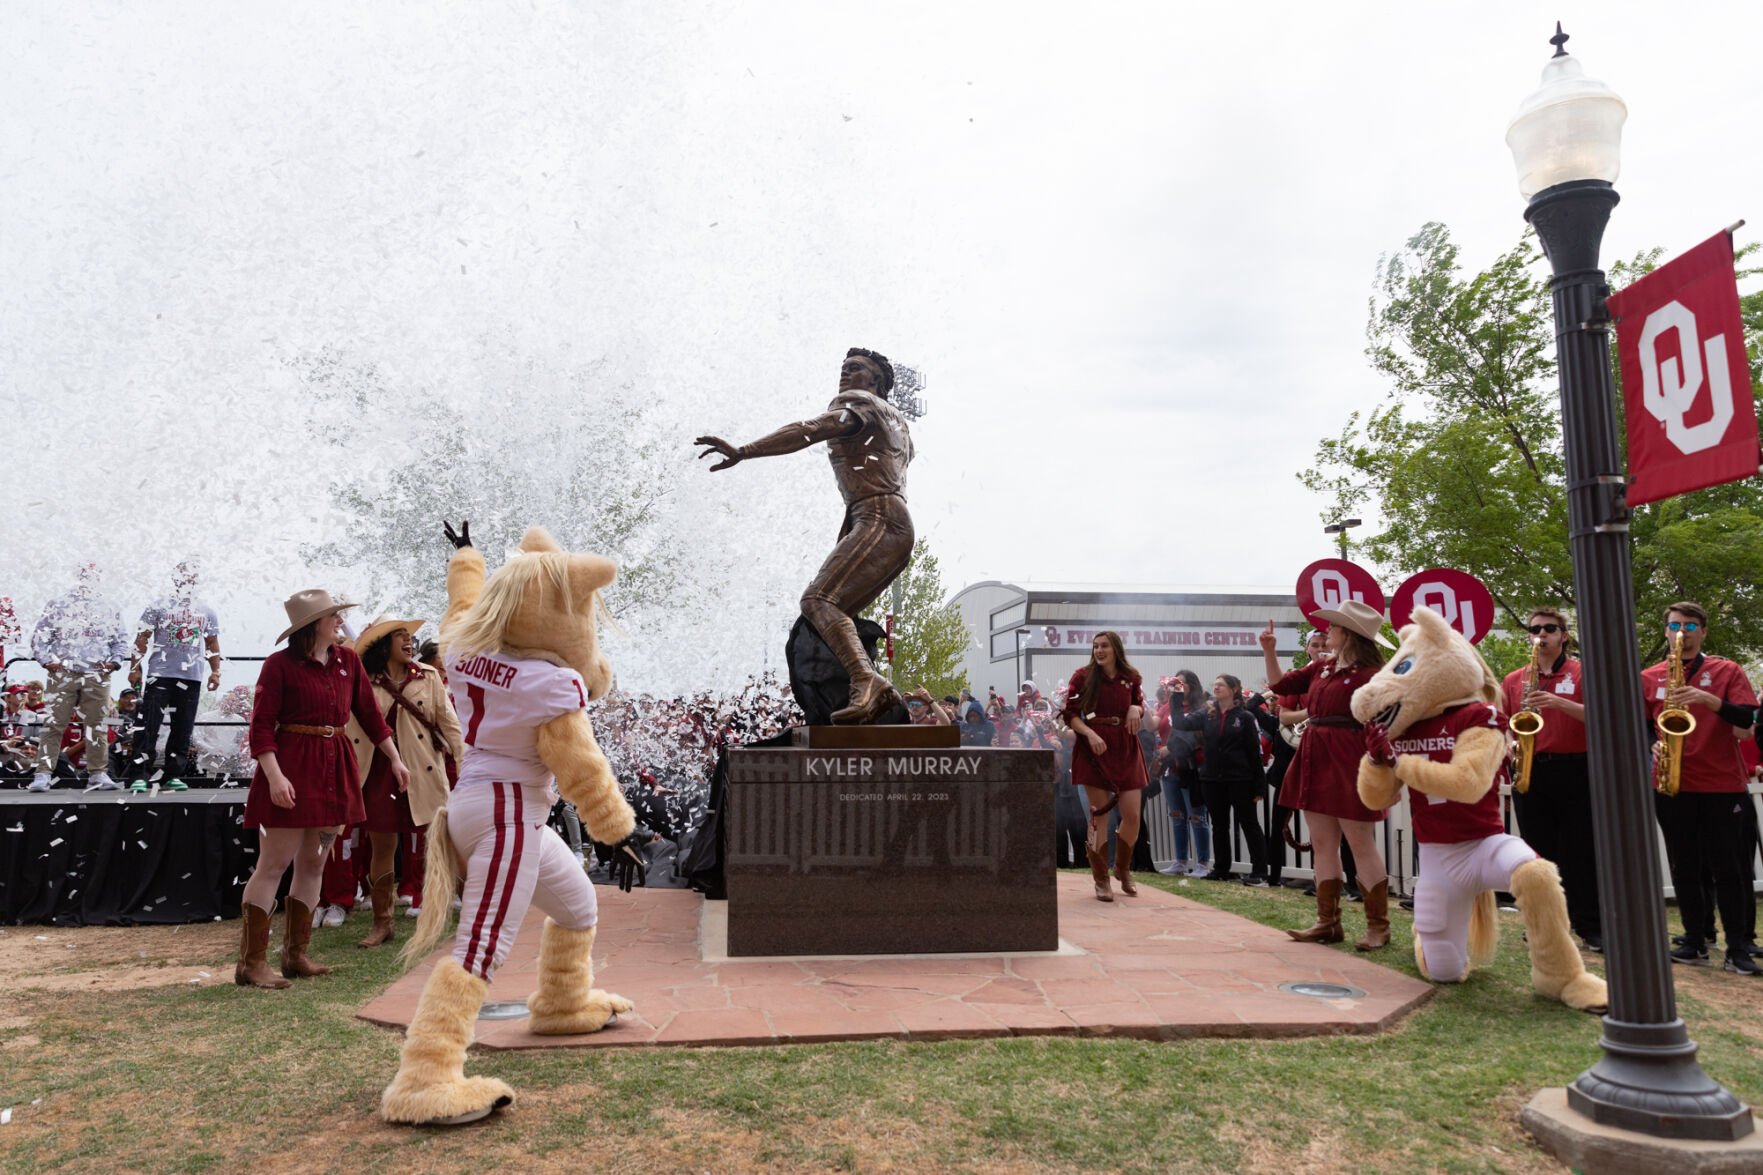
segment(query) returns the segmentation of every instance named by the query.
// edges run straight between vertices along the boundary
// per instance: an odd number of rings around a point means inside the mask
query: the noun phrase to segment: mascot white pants
[[[594,888],[562,838],[546,822],[550,803],[547,787],[504,782],[493,782],[455,790],[447,806],[447,831],[458,857],[466,862],[461,911],[452,957],[466,973],[488,979],[505,961],[530,907],[535,904],[557,925],[571,931],[593,931],[597,922],[597,901]]]

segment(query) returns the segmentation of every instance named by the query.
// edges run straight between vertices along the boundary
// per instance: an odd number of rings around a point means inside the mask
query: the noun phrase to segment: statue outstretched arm
[[[745,459],[776,456],[796,452],[816,444],[844,437],[861,430],[863,423],[856,413],[846,410],[835,410],[784,426],[745,445],[734,446],[716,436],[701,436],[693,443],[707,447],[699,459],[716,453],[724,459],[711,467],[712,472],[727,468]]]

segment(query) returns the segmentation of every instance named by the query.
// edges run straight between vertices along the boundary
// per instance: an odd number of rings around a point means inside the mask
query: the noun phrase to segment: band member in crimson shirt
[[[1535,690],[1525,691],[1529,665],[1510,672],[1503,680],[1503,708],[1508,718],[1526,709],[1542,715],[1545,724],[1535,739],[1529,790],[1513,796],[1521,836],[1538,855],[1558,864],[1573,929],[1592,951],[1602,951],[1601,925],[1591,810],[1581,662],[1567,653],[1572,638],[1564,615],[1553,608],[1533,608],[1525,626],[1542,663]]]
[[[1686,933],[1683,945],[1670,953],[1674,962],[1705,965],[1710,960],[1702,932],[1711,923],[1702,881],[1705,869],[1713,878],[1716,902],[1727,940],[1725,969],[1743,974],[1760,974],[1747,949],[1755,908],[1749,859],[1752,822],[1746,772],[1738,749],[1738,735],[1754,725],[1758,698],[1740,665],[1704,652],[1707,624],[1706,611],[1691,601],[1670,605],[1665,616],[1667,642],[1681,633],[1684,686],[1669,689],[1670,658],[1642,671],[1643,699],[1652,720],[1667,706],[1689,710],[1696,720],[1696,729],[1683,739],[1679,793],[1674,796],[1655,794],[1655,811],[1666,843],[1668,862]],[[1656,741],[1655,757],[1664,750]]]

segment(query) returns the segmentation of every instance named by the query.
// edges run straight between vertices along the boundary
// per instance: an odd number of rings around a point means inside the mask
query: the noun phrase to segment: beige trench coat
[[[410,773],[408,796],[413,822],[419,827],[431,824],[435,812],[446,804],[450,788],[443,752],[436,749],[428,731],[400,706],[394,706],[391,691],[376,683],[373,691],[387,723],[393,728],[399,753]],[[463,759],[463,739],[460,724],[440,674],[427,666],[413,664],[402,696],[437,725],[456,764]],[[365,783],[376,751],[357,722],[351,718],[347,731],[355,752],[360,779]]]

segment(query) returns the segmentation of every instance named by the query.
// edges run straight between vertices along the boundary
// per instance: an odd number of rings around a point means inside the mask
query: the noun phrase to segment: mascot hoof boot
[[[592,987],[591,949],[597,932],[592,928],[572,931],[547,918],[542,931],[539,962],[539,987],[528,1000],[529,1030],[537,1035],[574,1035],[598,1032],[620,1013],[633,1011],[634,1005],[627,998]]]
[[[1605,979],[1589,972],[1583,972],[1563,988],[1559,997],[1562,1003],[1572,1009],[1601,1015],[1608,1011],[1608,993]]]
[[[463,1076],[464,1055],[472,1040],[476,1017],[489,987],[486,981],[465,972],[454,959],[443,959],[426,984],[402,1048],[400,1070],[382,1096],[380,1117],[389,1122],[422,1125],[451,1125],[477,1120],[514,1102],[514,1091],[499,1079]]]

